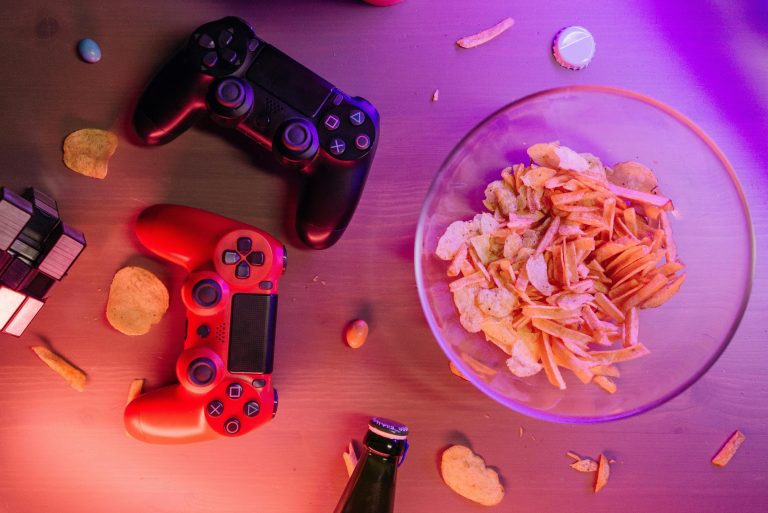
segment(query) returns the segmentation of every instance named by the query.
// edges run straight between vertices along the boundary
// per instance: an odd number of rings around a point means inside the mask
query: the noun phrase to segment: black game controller
[[[281,165],[301,168],[307,175],[299,195],[296,223],[299,236],[308,246],[318,249],[328,248],[340,238],[350,221],[361,195],[377,144],[379,128],[379,115],[374,105],[359,97],[351,97],[274,47],[257,37],[251,26],[240,18],[228,17],[205,24],[194,31],[186,47],[169,62],[152,81],[138,103],[132,120],[139,139],[150,145],[164,144],[174,139],[207,114],[218,124],[238,130],[267,149],[271,149]]]

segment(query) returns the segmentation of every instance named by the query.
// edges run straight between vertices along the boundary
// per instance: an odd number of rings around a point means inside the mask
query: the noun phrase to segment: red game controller
[[[127,405],[124,416],[126,430],[132,438],[151,443],[184,443],[208,440],[220,436],[231,437],[243,435],[273,418],[277,409],[277,393],[271,381],[279,280],[286,267],[286,248],[275,238],[256,228],[222,216],[194,208],[175,205],[156,205],[142,211],[135,226],[139,242],[158,256],[185,268],[189,274],[181,289],[182,300],[187,310],[186,336],[183,351],[177,360],[176,372],[179,383],[140,396]]]

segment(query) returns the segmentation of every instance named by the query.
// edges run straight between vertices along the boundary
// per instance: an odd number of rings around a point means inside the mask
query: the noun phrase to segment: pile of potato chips
[[[449,284],[462,326],[471,333],[479,332],[508,355],[507,366],[514,375],[525,378],[544,370],[549,381],[560,389],[567,388],[559,368],[570,369],[582,383],[594,383],[610,393],[617,391],[613,379],[620,376],[616,363],[649,354],[648,350],[638,339],[639,324],[638,309],[661,306],[677,292],[685,279],[672,234],[668,213],[673,211],[672,201],[659,194],[657,180],[651,170],[638,162],[623,162],[607,168],[594,154],[578,153],[556,142],[532,145],[527,151],[533,162],[527,167],[521,164],[502,170],[500,179],[486,186],[484,204],[489,212],[477,214],[472,220],[452,222],[438,242],[436,256],[450,262],[447,275],[458,278]]]

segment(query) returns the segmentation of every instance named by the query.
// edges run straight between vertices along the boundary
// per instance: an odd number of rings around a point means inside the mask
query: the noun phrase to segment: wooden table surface
[[[340,455],[350,438],[361,439],[368,416],[383,415],[409,424],[412,448],[398,478],[397,512],[481,511],[443,485],[437,464],[440,450],[455,442],[468,443],[501,473],[508,494],[497,511],[646,512],[650,511],[755,512],[768,510],[768,388],[765,377],[768,310],[768,265],[760,258],[768,249],[768,154],[765,149],[768,126],[768,8],[762,0],[691,2],[683,1],[535,1],[408,0],[391,8],[375,8],[350,0],[102,2],[4,1],[0,7],[0,172],[3,184],[17,191],[34,184],[55,196],[65,221],[85,231],[89,246],[22,338],[3,336],[0,363],[0,512],[332,511],[347,479]],[[423,317],[417,296],[412,261],[417,217],[432,176],[455,143],[480,120],[508,102],[541,89],[582,82],[631,88],[670,104],[696,121],[725,151],[745,187],[757,237],[757,259],[751,301],[738,333],[716,365],[693,387],[660,408],[631,419],[600,425],[560,425],[534,420],[506,409],[452,374]],[[260,35],[348,92],[365,96],[379,108],[382,120],[378,152],[360,206],[344,238],[331,249],[317,252],[296,245],[287,222],[296,185],[294,174],[265,170],[267,158],[243,140],[207,126],[195,128],[164,148],[147,149],[130,143],[125,126],[132,102],[152,74],[196,26],[231,13],[250,20]],[[130,379],[144,376],[150,389],[173,383],[175,360],[181,350],[184,311],[177,295],[182,272],[142,253],[130,232],[130,221],[142,207],[171,201],[210,210],[256,225],[287,242],[290,264],[281,284],[274,379],[282,399],[276,420],[246,437],[182,446],[152,446],[126,438],[121,417]],[[170,311],[146,336],[128,337],[110,328],[103,315],[113,272],[129,263],[148,267],[167,283],[172,295]],[[121,139],[105,181],[72,174],[60,161],[63,136],[83,127],[112,128]],[[595,60],[584,72],[570,72],[555,65],[548,50],[553,34],[562,26],[576,23],[588,26],[598,40]],[[73,390],[39,362],[28,346],[46,342],[87,371],[90,383],[83,394]],[[595,456],[602,451],[616,460],[608,486],[595,496],[591,476],[568,469],[567,449]],[[471,51],[456,49],[454,40],[510,16],[517,24],[497,40]],[[748,439],[727,468],[715,468],[708,459],[737,427]],[[346,321],[365,317],[372,328],[367,344],[357,352],[346,347],[340,336]],[[97,39],[105,57],[96,65],[79,61],[74,47],[83,36]],[[439,102],[429,101],[439,87]]]

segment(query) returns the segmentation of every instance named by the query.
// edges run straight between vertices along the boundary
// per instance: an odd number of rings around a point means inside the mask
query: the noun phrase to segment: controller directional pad
[[[227,265],[235,265],[235,277],[239,279],[246,279],[250,277],[251,273],[251,267],[260,267],[264,265],[265,259],[265,254],[261,251],[252,251],[253,245],[252,239],[248,237],[241,237],[236,240],[236,249],[225,249],[222,254],[222,262]]]

